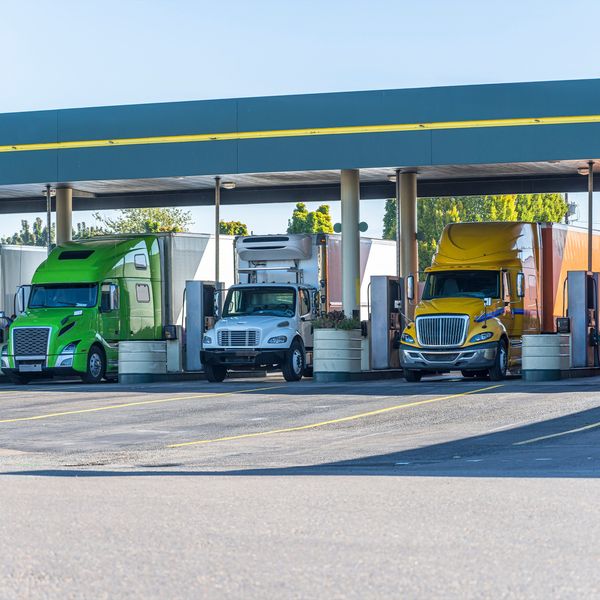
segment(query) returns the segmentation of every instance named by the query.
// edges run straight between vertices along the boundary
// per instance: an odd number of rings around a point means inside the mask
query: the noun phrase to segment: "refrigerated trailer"
[[[400,361],[408,381],[419,381],[423,374],[460,370],[464,376],[488,375],[494,380],[503,378],[509,370],[520,371],[522,335],[556,332],[556,318],[565,315],[565,283],[568,271],[586,271],[588,235],[585,230],[566,225],[506,222],[460,223],[445,226],[431,267],[426,270],[423,293],[415,308],[415,320],[407,325],[401,336]],[[600,267],[600,235],[595,231],[593,238],[594,266]]]
[[[104,378],[115,378],[117,374],[119,343],[123,341],[160,340],[176,337],[184,319],[186,280],[214,280],[214,237],[207,234],[159,233],[154,234],[104,236],[58,245],[34,272],[31,286],[22,286],[18,295],[18,313],[8,330],[8,339],[1,352],[2,369],[15,383],[27,383],[32,377],[44,375],[78,375],[86,382],[97,382]],[[233,237],[223,236],[221,240],[221,281],[226,285],[233,282]]]
[[[203,337],[202,361],[209,381],[222,381],[230,369],[281,369],[286,380],[295,381],[311,370],[313,345],[312,320],[322,313],[342,309],[342,266],[341,237],[333,234],[287,234],[238,237],[235,244],[236,278],[237,283],[228,290],[224,301],[222,317]],[[368,318],[368,286],[372,275],[394,275],[396,271],[396,247],[393,241],[362,238],[360,244],[360,262],[361,318]]]
[[[38,246],[16,245],[0,244],[0,310],[10,317],[15,311],[14,303],[15,293],[19,286],[30,283],[36,268],[47,258],[47,248]]]

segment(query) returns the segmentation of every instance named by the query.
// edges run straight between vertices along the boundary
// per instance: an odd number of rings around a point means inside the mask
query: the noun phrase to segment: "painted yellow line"
[[[130,407],[191,400],[201,398],[208,398],[263,391],[285,387],[281,385],[273,386],[248,389],[229,391],[231,392],[207,393],[189,396],[164,398],[145,401],[139,401],[105,406],[85,409],[81,409],[52,413],[40,415],[0,420],[0,424],[39,420],[71,415],[98,412],[126,408]]]
[[[455,394],[388,407],[335,419],[300,426],[296,426],[266,431],[217,438],[172,444],[166,447],[173,448],[237,440],[307,430],[356,420],[413,407],[457,398],[464,396],[469,395],[502,387],[501,384],[486,387]]]
[[[525,445],[545,440],[564,436],[600,427],[600,422],[599,422],[577,428],[553,434],[551,434],[513,443],[514,446],[518,446]]]
[[[426,122],[391,124],[307,128],[230,132],[202,133],[178,135],[64,141],[56,142],[0,145],[0,153],[32,151],[74,149],[121,146],[163,144],[257,139],[335,135],[366,134],[438,130],[555,125],[600,123],[600,115],[572,115],[553,117],[530,117],[524,118]]]

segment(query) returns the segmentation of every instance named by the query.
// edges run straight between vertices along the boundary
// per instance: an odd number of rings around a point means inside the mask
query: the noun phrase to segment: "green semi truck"
[[[119,341],[162,340],[177,335],[176,325],[182,322],[183,306],[183,291],[187,280],[207,279],[213,270],[214,238],[204,234],[154,234],[149,235],[104,237],[83,241],[66,243],[55,248],[34,273],[31,286],[22,286],[17,294],[17,315],[9,324],[7,341],[0,353],[1,370],[15,383],[26,384],[33,378],[51,375],[78,375],[87,383],[117,378]],[[229,247],[225,243],[222,251],[226,254]]]

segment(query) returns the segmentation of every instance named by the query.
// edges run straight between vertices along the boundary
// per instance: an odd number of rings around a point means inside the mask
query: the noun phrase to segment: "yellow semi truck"
[[[415,307],[415,318],[402,331],[400,347],[400,362],[408,381],[419,381],[424,374],[460,370],[465,377],[489,375],[492,380],[502,379],[509,370],[519,371],[521,363],[522,335],[554,331],[554,317],[563,314],[562,298],[565,278],[568,270],[585,270],[587,261],[587,239],[584,231],[562,225],[526,223],[487,222],[450,224],[444,230],[431,266],[427,270],[422,295]],[[409,277],[407,294],[409,301],[417,301],[414,281]],[[594,255],[598,254],[600,239],[594,235]]]

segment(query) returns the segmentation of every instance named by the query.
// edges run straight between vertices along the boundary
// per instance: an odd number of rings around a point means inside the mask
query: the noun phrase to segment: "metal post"
[[[359,170],[355,169],[341,170],[341,214],[342,236],[342,304],[344,313],[351,318],[360,309],[360,247],[359,214],[360,186]]]
[[[400,237],[401,220],[400,201],[400,193],[401,170],[396,168],[396,179],[395,183],[396,195],[396,250],[397,274],[398,278],[402,277],[402,271]]]
[[[217,176],[215,179],[215,283],[218,295],[220,291],[219,288],[220,267],[219,263],[220,259],[220,247],[219,249],[220,241],[220,197],[221,177]]]
[[[587,242],[588,246],[588,272],[593,272],[593,170],[594,162],[590,160],[588,163],[589,170],[588,171],[588,238]]]
[[[47,253],[50,254],[52,246],[51,223],[51,188],[50,184],[46,184],[46,208],[47,226]]]

